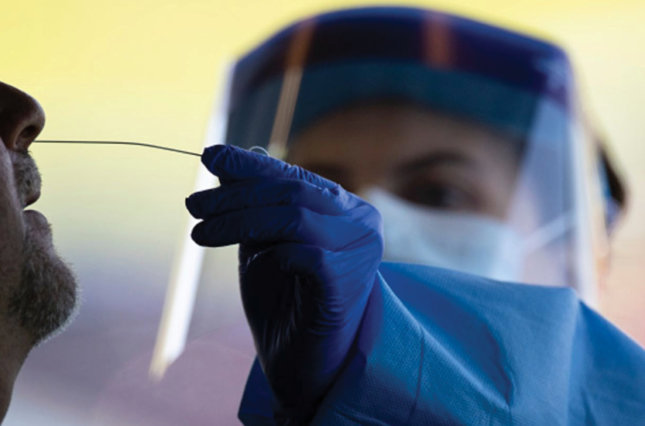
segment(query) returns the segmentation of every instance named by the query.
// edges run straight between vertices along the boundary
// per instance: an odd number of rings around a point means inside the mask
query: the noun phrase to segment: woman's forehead
[[[343,157],[352,164],[361,159],[384,162],[381,166],[412,160],[419,156],[440,150],[458,152],[466,156],[485,159],[486,157],[497,158],[497,162],[512,158],[507,153],[516,150],[517,141],[478,123],[409,103],[393,102],[378,102],[352,106],[326,116],[296,136],[291,144],[289,159],[297,163],[312,161],[321,161],[333,163],[343,163]]]

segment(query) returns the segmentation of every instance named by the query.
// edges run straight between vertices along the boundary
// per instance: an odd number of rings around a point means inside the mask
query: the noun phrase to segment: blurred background
[[[33,145],[33,153],[44,175],[43,196],[36,206],[53,224],[58,251],[74,266],[82,287],[82,308],[76,321],[64,334],[34,350],[20,376],[5,425],[175,425],[238,424],[235,414],[254,351],[238,299],[235,248],[211,250],[207,253],[187,350],[158,385],[147,380],[147,373],[172,262],[185,231],[184,199],[192,190],[199,163],[198,158],[132,147]],[[223,70],[230,61],[285,24],[309,14],[340,7],[391,2],[239,0],[100,0],[18,1],[0,0],[0,80],[29,92],[41,102],[48,116],[42,139],[133,140],[201,152],[212,109],[218,100]],[[645,102],[645,3],[639,0],[574,0],[564,1],[524,0],[455,0],[404,3],[454,12],[533,34],[559,43],[572,54],[590,114],[608,137],[614,155],[628,181],[631,198],[628,214],[614,236],[612,271],[603,291],[601,311],[635,340],[645,345],[645,285],[642,261],[645,250],[645,158],[643,106]]]

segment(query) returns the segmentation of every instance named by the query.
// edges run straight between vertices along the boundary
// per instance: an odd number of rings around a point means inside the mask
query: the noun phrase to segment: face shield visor
[[[553,45],[458,17],[407,8],[368,8],[329,13],[295,24],[244,57],[234,66],[228,100],[225,142],[249,149],[254,146],[266,147],[271,154],[314,171],[363,196],[381,212],[384,222],[385,260],[419,263],[452,269],[507,281],[575,288],[588,303],[595,304],[599,265],[606,253],[605,225],[598,150],[583,125],[570,65],[565,54]]]

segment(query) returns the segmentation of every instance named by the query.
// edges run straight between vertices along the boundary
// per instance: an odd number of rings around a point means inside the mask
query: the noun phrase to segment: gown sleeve
[[[431,267],[384,262],[380,269],[379,282],[372,295],[353,348],[343,369],[320,404],[312,423],[323,425],[401,425],[405,424],[528,425],[645,424],[645,350],[579,300],[572,289],[497,282],[483,278]],[[249,376],[239,412],[240,420],[249,425],[272,425],[272,392],[256,360]]]

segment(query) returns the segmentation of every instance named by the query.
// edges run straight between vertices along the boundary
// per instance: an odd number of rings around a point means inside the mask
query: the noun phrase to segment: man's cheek
[[[5,147],[4,143],[0,143],[0,276],[4,282],[16,268],[20,274],[20,267],[23,248],[25,237],[25,226],[22,208],[18,199],[14,177],[14,172],[10,154]]]
[[[24,261],[23,256],[23,246],[22,241],[16,243],[12,245],[3,241],[0,244],[0,286],[6,286],[13,282],[17,282],[20,281],[22,270],[22,266]]]
[[[7,188],[2,186],[3,181],[0,181],[0,272],[5,271],[11,266],[19,263],[22,257],[26,232],[26,228],[22,210],[13,202],[11,193],[8,193]]]
[[[16,275],[20,275],[24,245],[26,230],[23,213],[19,206],[13,189],[10,185],[13,183],[13,179],[6,179],[6,172],[0,169],[0,281],[5,282]]]

